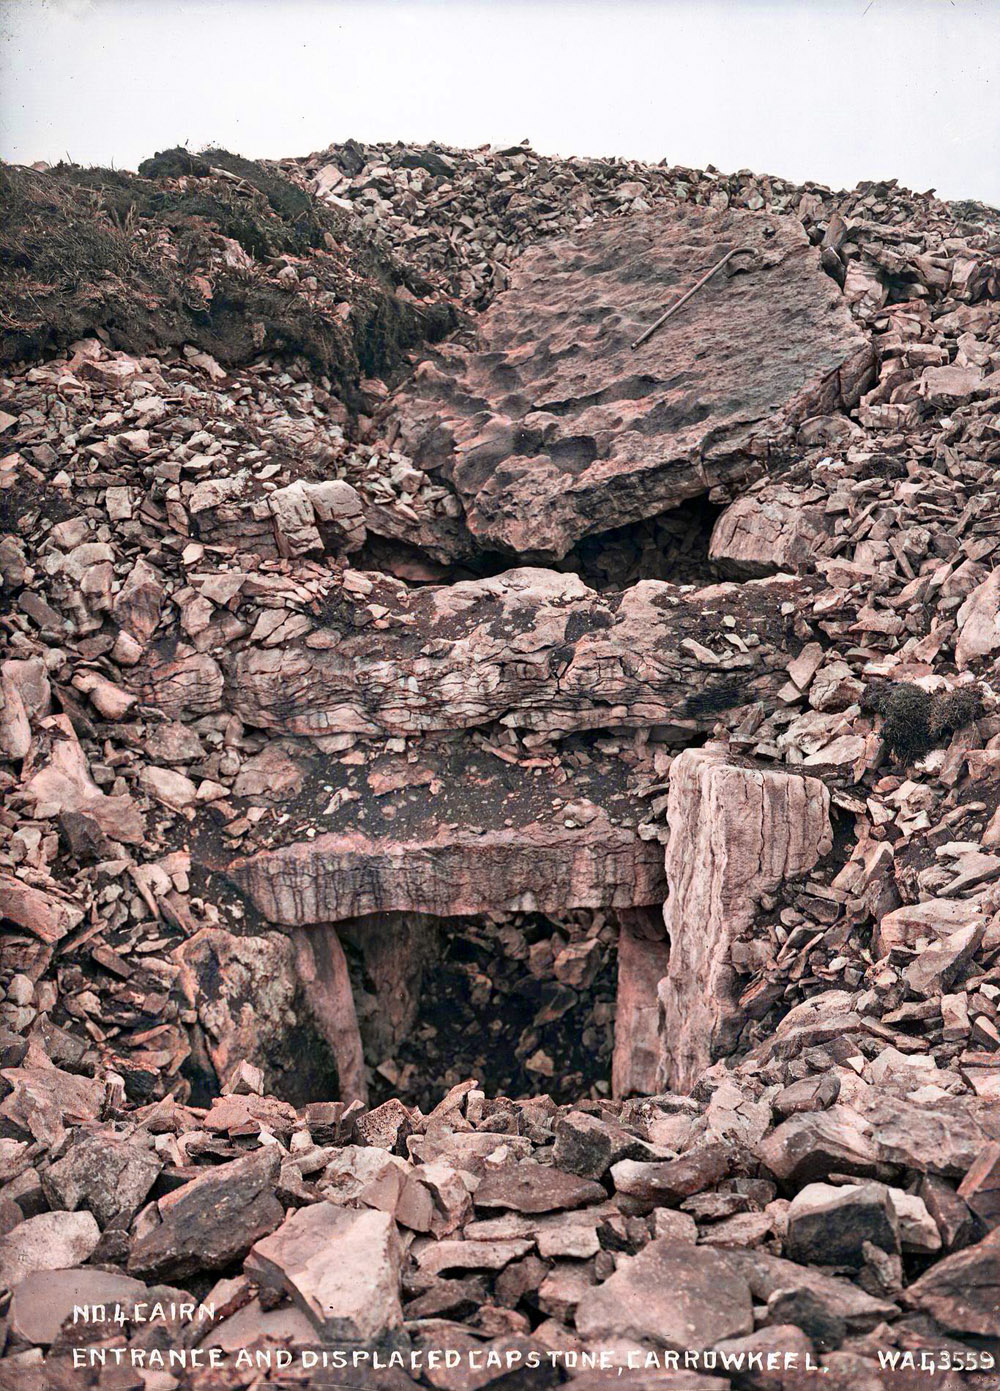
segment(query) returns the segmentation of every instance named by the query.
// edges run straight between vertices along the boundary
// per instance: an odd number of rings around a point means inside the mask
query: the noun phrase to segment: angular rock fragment
[[[78,1265],[92,1254],[100,1238],[100,1231],[94,1217],[88,1212],[45,1212],[24,1221],[0,1239],[0,1289],[11,1290],[33,1273],[65,1269]]]
[[[280,1170],[280,1154],[275,1147],[268,1147],[205,1172],[160,1201],[161,1222],[133,1244],[128,1260],[128,1272],[147,1278],[180,1279],[196,1271],[223,1269],[281,1222],[284,1212],[274,1193]]]
[[[899,1222],[887,1189],[879,1184],[836,1186],[813,1182],[797,1193],[788,1210],[788,1232],[784,1249],[789,1259],[802,1263],[861,1267],[865,1262],[864,1246],[869,1242],[888,1252],[897,1253],[900,1249]]]
[[[47,1345],[54,1342],[66,1320],[72,1318],[75,1305],[125,1305],[146,1294],[146,1286],[140,1281],[93,1267],[37,1271],[27,1276],[14,1287],[9,1313],[11,1330],[16,1337],[37,1345]]]
[[[1000,1327],[1000,1229],[992,1232],[981,1241],[940,1261],[905,1290],[905,1302],[932,1315],[941,1325],[958,1333],[995,1338]]]
[[[710,1144],[694,1149],[677,1160],[654,1162],[623,1159],[612,1166],[611,1174],[617,1192],[656,1205],[673,1205],[716,1184],[729,1174],[731,1161],[727,1148],[720,1144]]]
[[[651,1242],[637,1256],[623,1263],[608,1280],[583,1292],[576,1309],[576,1328],[584,1339],[614,1337],[647,1340],[657,1346],[679,1349],[702,1348],[751,1332],[754,1325],[749,1285],[718,1253],[660,1239]]]
[[[537,1213],[580,1207],[603,1200],[607,1194],[599,1183],[563,1172],[558,1169],[529,1162],[523,1162],[516,1167],[485,1178],[476,1189],[474,1196],[475,1206],[483,1208],[502,1208],[524,1213]]]
[[[256,1243],[245,1261],[245,1270],[266,1287],[288,1292],[324,1339],[362,1342],[377,1338],[403,1321],[399,1295],[399,1252],[395,1224],[387,1212],[346,1210],[324,1202],[295,1211],[273,1234]]]
[[[94,1214],[102,1228],[113,1222],[127,1224],[141,1206],[162,1168],[162,1162],[149,1145],[136,1138],[118,1137],[112,1134],[95,1134],[76,1143],[65,1156],[50,1167],[43,1176],[43,1186],[52,1207],[69,1211],[86,1208]]]

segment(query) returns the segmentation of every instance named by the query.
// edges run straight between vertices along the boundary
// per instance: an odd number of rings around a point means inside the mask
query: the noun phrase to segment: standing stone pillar
[[[818,778],[731,762],[724,751],[710,747],[685,750],[672,764],[667,816],[671,829],[665,857],[669,896],[663,913],[669,940],[669,966],[659,985],[660,1088],[688,1093],[705,1067],[732,1050],[744,1021],[738,1009],[738,977],[730,963],[731,946],[752,930],[761,894],[773,892],[782,881],[806,873],[832,846],[828,790]]]

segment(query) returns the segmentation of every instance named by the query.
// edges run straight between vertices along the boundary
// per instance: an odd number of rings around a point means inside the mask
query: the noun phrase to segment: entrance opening
[[[577,910],[556,921],[535,912],[446,919],[410,914],[386,914],[337,925],[349,966],[373,1105],[392,1096],[429,1111],[452,1084],[474,1076],[488,1093],[516,1098],[547,1092],[557,1103],[610,1095],[616,1007],[618,923],[605,911]]]

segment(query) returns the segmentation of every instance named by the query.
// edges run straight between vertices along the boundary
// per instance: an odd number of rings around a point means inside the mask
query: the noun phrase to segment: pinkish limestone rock
[[[669,967],[660,987],[663,1084],[670,1090],[687,1091],[712,1061],[731,1050],[743,1020],[738,1007],[739,985],[729,956],[734,943],[752,931],[759,897],[811,868],[832,846],[828,791],[819,779],[736,764],[712,748],[684,751],[672,765],[668,819],[671,829],[666,858],[669,894],[664,913],[670,944]]]

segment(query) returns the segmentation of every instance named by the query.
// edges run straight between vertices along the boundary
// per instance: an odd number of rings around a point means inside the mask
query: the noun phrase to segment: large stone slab
[[[274,645],[247,644],[228,658],[212,709],[234,709],[248,724],[288,734],[412,734],[478,727],[495,721],[556,734],[606,727],[643,727],[684,717],[710,728],[722,709],[773,695],[787,679],[788,602],[801,602],[802,584],[776,578],[688,590],[657,580],[642,581],[621,593],[598,594],[575,575],[526,566],[489,578],[411,592],[383,581],[372,584],[370,603],[386,614],[376,639],[369,627],[371,612],[344,592],[329,624],[306,636]],[[164,684],[156,668],[136,672],[135,687],[146,701],[177,714],[182,696],[164,701]],[[725,640],[722,616],[734,618],[737,632],[754,630],[760,642],[738,652]],[[204,705],[191,702],[187,713],[203,713]]]
[[[669,895],[664,912],[670,944],[669,968],[660,986],[663,1055],[662,1079],[669,1090],[688,1091],[704,1068],[733,1048],[743,1020],[738,1008],[739,984],[729,956],[734,943],[751,930],[759,897],[811,868],[832,846],[828,790],[818,779],[733,763],[715,749],[685,750],[672,765],[668,811],[670,834],[666,856]]]
[[[804,417],[857,401],[873,360],[870,347],[797,220],[688,206],[594,224],[569,237],[548,240],[523,254],[513,268],[510,287],[482,316],[472,345],[449,344],[435,353],[394,398],[405,448],[424,469],[438,470],[453,483],[464,505],[469,528],[483,545],[561,558],[579,538],[655,515],[716,484],[745,474],[750,456]],[[727,252],[748,247],[637,349],[630,344]]]
[[[557,913],[568,908],[629,907],[663,900],[662,848],[602,819],[581,830],[552,824],[477,833],[444,826],[432,838],[376,839],[359,832],[324,835],[233,863],[227,872],[270,922],[298,926],[337,921],[376,913],[411,911],[446,917],[519,910]]]

